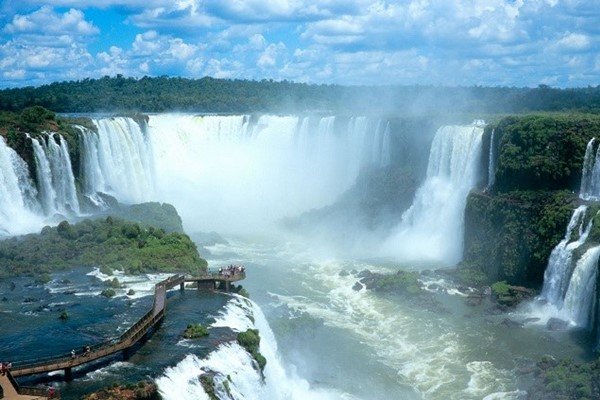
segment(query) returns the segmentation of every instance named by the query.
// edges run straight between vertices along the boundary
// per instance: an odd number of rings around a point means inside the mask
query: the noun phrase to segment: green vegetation
[[[137,224],[109,217],[98,220],[88,220],[72,225],[65,221],[61,222],[56,228],[45,227],[40,234],[32,234],[0,241],[0,262],[3,267],[0,271],[0,277],[20,275],[38,275],[77,266],[100,266],[122,270],[129,274],[135,274],[147,272],[183,272],[198,274],[206,270],[207,262],[199,256],[195,245],[186,234],[178,233],[165,233],[162,229],[152,228],[143,228]]]
[[[82,397],[83,400],[158,400],[162,399],[155,384],[151,381],[143,381],[136,384],[128,384],[124,385],[116,383],[112,385],[113,386]]]
[[[504,281],[500,281],[502,282],[497,282],[491,285],[492,294],[497,297],[508,296],[510,293],[510,285],[509,285]]]
[[[219,400],[219,399],[216,394],[216,390],[215,386],[214,375],[213,373],[207,373],[200,375],[200,382],[205,392],[210,400]]]
[[[256,329],[249,329],[244,332],[238,333],[237,340],[238,343],[247,350],[256,361],[261,371],[263,371],[267,361],[263,355],[260,352],[259,348],[260,344],[260,340],[259,331]]]
[[[481,113],[494,112],[509,113],[533,111],[600,110],[600,87],[565,89],[554,89],[544,85],[533,88],[482,87],[370,86],[311,85],[286,81],[276,82],[272,80],[255,81],[206,78],[196,79],[158,77],[128,78],[118,75],[112,78],[108,76],[98,79],[85,79],[80,81],[58,82],[36,88],[30,87],[0,90],[0,109],[17,111],[30,106],[39,105],[61,112],[92,112],[101,110],[120,111],[143,111],[188,110],[212,112],[290,111],[323,110],[375,110],[392,112],[414,110],[413,104],[417,101],[422,108],[428,107],[428,111],[476,112]]]
[[[147,202],[142,204],[126,205],[117,204],[110,209],[109,213],[114,216],[132,222],[136,222],[142,226],[159,228],[168,233],[173,232],[184,233],[182,220],[174,206],[167,203]]]
[[[367,289],[383,292],[393,292],[401,294],[415,295],[421,293],[421,286],[418,280],[419,276],[419,272],[401,270],[393,274],[376,274],[374,273],[364,277],[361,281],[366,285]],[[365,275],[364,272],[360,275]]]
[[[586,146],[591,137],[600,137],[600,117],[596,115],[568,114],[558,115],[535,115],[503,118],[496,126],[487,129],[494,128],[501,139],[499,148],[495,187],[497,191],[524,190],[558,190],[562,189],[579,190],[580,176]]]
[[[538,364],[538,381],[534,387],[529,391],[531,400],[553,399],[568,400],[588,400],[600,398],[600,360],[593,361],[588,363],[577,363],[572,360],[561,360],[559,361],[547,356],[542,359]]]
[[[121,284],[117,278],[113,278],[112,280],[107,281],[108,286],[111,288],[116,289],[121,288]]]
[[[207,328],[198,323],[199,324],[189,324],[185,330],[183,334],[184,338],[189,339],[195,339],[208,336],[209,332]]]
[[[575,195],[567,191],[515,191],[507,193],[500,193],[493,196],[474,192],[469,195],[465,212],[465,227],[464,260],[459,266],[460,271],[481,271],[486,277],[486,282],[505,281],[511,284],[538,286],[543,280],[543,275],[550,253],[555,245],[561,240],[577,200]],[[474,273],[463,273],[465,277]]]
[[[109,289],[104,289],[100,294],[100,295],[105,297],[110,298],[114,297],[116,294],[115,290],[111,288],[107,288]]]
[[[458,276],[465,284],[480,284],[504,281],[511,285],[539,286],[543,281],[543,275],[551,250],[563,238],[566,226],[575,207],[580,203],[575,193],[579,190],[581,171],[587,143],[593,137],[600,137],[600,116],[587,114],[546,114],[506,117],[486,129],[486,136],[494,129],[499,144],[495,186],[491,192],[481,193],[472,192],[468,198],[465,213],[465,233],[464,260],[459,266]],[[600,229],[595,226],[589,240],[600,243]],[[596,212],[593,206],[590,215]]]
[[[74,172],[79,170],[79,141],[78,137],[79,131],[71,125],[75,123],[86,126],[91,129],[95,129],[89,119],[80,118],[78,119],[68,119],[56,116],[55,113],[39,106],[35,106],[24,109],[18,113],[16,112],[0,111],[0,135],[5,137],[8,145],[16,151],[27,163],[29,167],[31,176],[35,176],[35,163],[31,141],[27,139],[26,133],[33,137],[37,137],[45,132],[57,132],[65,139],[68,145]]]

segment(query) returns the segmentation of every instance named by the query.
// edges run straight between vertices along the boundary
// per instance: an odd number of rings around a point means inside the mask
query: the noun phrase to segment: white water
[[[593,315],[595,308],[596,296],[596,282],[598,271],[598,262],[600,255],[600,246],[589,248],[579,259],[571,277],[567,291],[565,296],[563,309],[571,322],[578,326],[590,328],[594,320]]]
[[[56,212],[66,215],[78,214],[80,210],[79,203],[75,186],[75,182],[67,143],[62,136],[50,132],[46,137],[36,138],[30,138],[33,146],[36,165],[36,171],[41,204],[46,216],[53,216]]]
[[[495,182],[496,164],[496,154],[494,146],[495,138],[495,129],[492,129],[490,140],[489,154],[488,175],[488,182],[487,186],[489,190],[492,188]]]
[[[575,262],[574,257],[575,251],[585,244],[592,226],[593,217],[585,224],[587,206],[583,205],[575,209],[569,223],[563,240],[557,244],[551,253],[544,276],[544,284],[539,299],[546,302],[540,305],[535,303],[530,306],[531,312],[545,321],[552,317],[560,318],[568,321],[573,325],[592,329],[596,299],[596,281],[600,251],[600,246],[590,248]],[[595,158],[593,148],[595,139],[591,139],[587,144],[582,171],[582,179],[579,197],[586,200],[598,200],[600,171],[597,164],[598,152]]]
[[[587,206],[580,206],[574,211],[569,223],[563,240],[557,244],[550,254],[548,265],[544,274],[544,282],[540,298],[547,301],[551,304],[560,309],[567,289],[573,268],[573,252],[585,242],[591,229],[591,220],[586,226],[585,221]]]
[[[255,363],[247,351],[235,342],[221,344],[203,360],[191,354],[174,367],[167,368],[163,375],[155,381],[164,400],[184,400],[209,399],[200,382],[199,377],[208,372],[213,373],[217,396],[222,400],[231,399],[257,400],[268,399],[278,400],[331,399],[351,399],[351,396],[332,390],[311,388],[308,382],[290,371],[290,367],[284,368],[277,349],[277,345],[272,331],[259,307],[249,300],[235,296],[231,300],[212,326],[217,327],[228,326],[237,333],[251,328],[259,329],[261,338],[260,351],[268,360],[264,370],[264,382]]]
[[[4,138],[0,138],[0,235],[14,235],[26,233],[36,230],[41,224],[41,218],[35,214],[33,204],[36,192],[30,179],[28,169],[26,163],[19,157],[15,151],[6,145]]]
[[[437,131],[431,147],[426,180],[418,190],[412,205],[404,214],[395,234],[384,245],[385,251],[405,261],[426,261],[439,263],[445,265],[454,265],[462,259],[464,220],[464,211],[468,194],[477,182],[481,157],[481,145],[483,130],[481,126],[444,126]]]
[[[344,120],[334,117],[305,117],[264,115],[256,119],[246,116],[201,116],[174,114],[150,115],[145,135],[133,120],[126,118],[95,119],[99,133],[85,132],[83,140],[84,157],[82,168],[85,192],[89,197],[98,192],[108,193],[125,202],[152,200],[166,201],[175,205],[187,225],[220,231],[260,231],[284,217],[291,216],[333,202],[337,196],[352,185],[361,169],[370,166],[383,166],[390,162],[390,132],[388,122],[361,117]]]
[[[145,137],[139,125],[130,118],[120,117],[116,118],[98,119],[92,120],[96,126],[98,133],[82,128],[83,157],[82,162],[83,188],[84,194],[93,198],[97,192],[111,194],[124,203],[139,203],[153,199],[155,194],[154,183],[154,168],[152,147]]]
[[[581,185],[579,197],[585,200],[600,200],[600,145],[594,153],[594,146],[597,139],[593,138],[588,143],[586,149],[582,171]]]

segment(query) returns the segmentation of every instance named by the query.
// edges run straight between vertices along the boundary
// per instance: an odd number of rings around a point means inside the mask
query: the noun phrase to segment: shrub
[[[189,324],[183,334],[184,338],[189,339],[194,339],[204,337],[209,335],[209,333],[208,329],[200,324]]]

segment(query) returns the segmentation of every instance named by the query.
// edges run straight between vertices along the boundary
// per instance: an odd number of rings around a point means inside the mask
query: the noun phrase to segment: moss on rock
[[[459,274],[467,278],[474,276],[481,281],[481,276],[477,272],[483,273],[487,283],[502,281],[515,285],[539,286],[543,280],[543,274],[550,254],[554,246],[562,239],[567,224],[578,199],[573,193],[566,191],[513,191],[494,195],[473,192],[469,195],[465,212],[464,260],[459,266]]]

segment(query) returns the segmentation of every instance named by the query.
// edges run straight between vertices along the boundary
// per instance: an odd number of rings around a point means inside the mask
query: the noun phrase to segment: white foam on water
[[[93,371],[88,372],[81,380],[86,381],[92,381],[106,379],[112,377],[117,377],[121,376],[129,370],[140,368],[135,365],[129,362],[122,361],[118,361],[107,366]]]
[[[169,400],[204,399],[208,398],[201,385],[200,376],[206,373],[213,373],[217,396],[222,400],[229,399],[259,400],[266,399],[296,400],[313,399],[317,400],[352,399],[350,395],[331,389],[315,389],[305,380],[290,371],[291,367],[285,368],[277,350],[277,344],[273,334],[260,308],[249,300],[234,295],[213,326],[225,326],[228,321],[234,330],[245,330],[245,328],[258,328],[261,336],[260,352],[268,359],[264,371],[264,380],[257,368],[257,364],[245,350],[235,342],[222,344],[205,358],[201,359],[194,355],[187,355],[178,365],[166,369],[163,375],[156,380],[160,392],[164,399]],[[241,325],[238,318],[245,321]],[[235,307],[243,312],[234,311]]]
[[[152,274],[130,275],[125,274],[124,271],[115,270],[112,275],[108,275],[101,272],[99,268],[95,268],[90,272],[85,275],[94,277],[103,282],[109,282],[116,278],[117,278],[122,287],[115,289],[116,297],[126,297],[130,299],[137,299],[148,296],[154,295],[155,285],[173,275],[170,273],[158,273]],[[89,291],[82,293],[75,293],[78,295],[97,295],[102,291]],[[128,295],[129,289],[133,289],[135,293],[132,295]]]
[[[316,285],[321,285],[326,297],[274,295],[277,300],[297,313],[306,313],[315,318],[323,320],[325,324],[345,330],[371,349],[377,360],[398,371],[400,382],[412,386],[426,399],[478,399],[494,393],[514,390],[514,377],[511,372],[497,367],[490,361],[472,360],[467,356],[468,352],[459,332],[443,318],[432,314],[420,315],[408,309],[403,304],[373,294],[369,291],[356,291],[351,288],[357,279],[352,276],[338,276],[342,266],[334,262],[298,266],[294,271]]]

